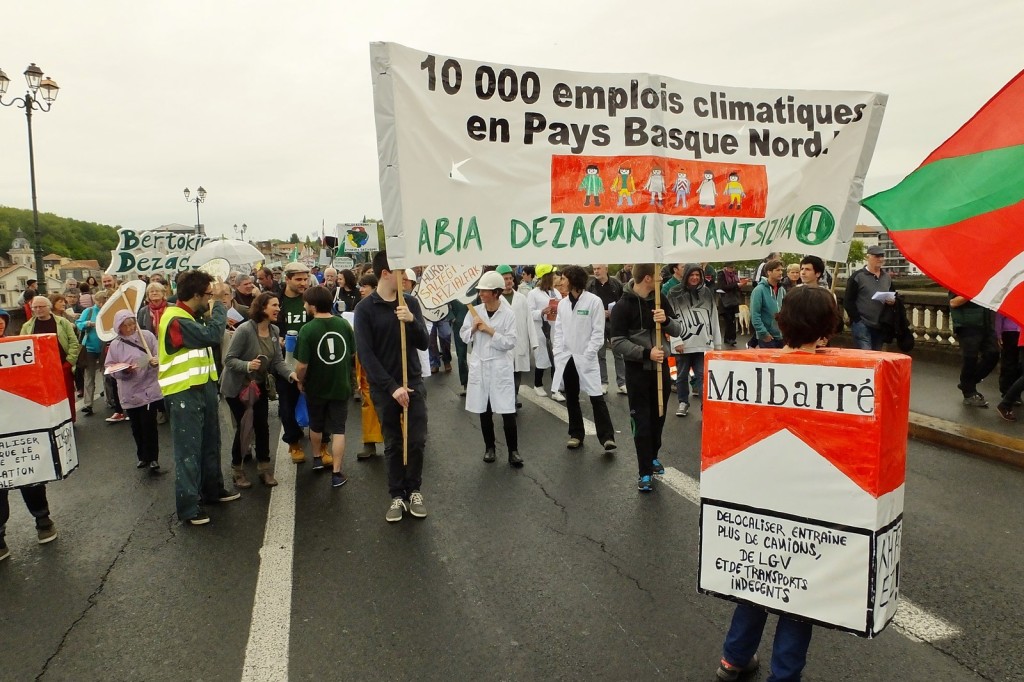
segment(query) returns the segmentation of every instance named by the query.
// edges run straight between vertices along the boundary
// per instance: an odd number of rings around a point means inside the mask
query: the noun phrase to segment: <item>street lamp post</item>
[[[203,203],[207,194],[206,190],[201,186],[199,186],[196,192],[195,198],[190,198],[191,193],[187,186],[184,190],[185,200],[196,205],[197,216],[196,233],[199,234],[204,234],[200,218],[199,204]]]
[[[245,241],[245,237],[247,230],[247,224],[243,223],[240,228],[236,223],[233,227],[235,232],[239,237],[242,241]]]
[[[17,106],[25,110],[28,132],[31,190],[34,231],[34,251],[38,291],[41,295],[46,293],[46,281],[43,263],[43,253],[38,215],[34,160],[34,153],[32,129],[32,111],[48,112],[58,93],[59,87],[55,81],[44,76],[43,72],[35,63],[31,63],[24,73],[29,88],[23,97],[15,98],[8,102],[2,101],[10,80],[0,68],[0,104],[7,106]],[[41,95],[43,101],[38,100]]]

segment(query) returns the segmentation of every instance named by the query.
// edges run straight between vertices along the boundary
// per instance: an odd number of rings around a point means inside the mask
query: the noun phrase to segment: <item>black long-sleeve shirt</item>
[[[366,372],[371,385],[392,394],[402,385],[402,363],[401,359],[400,322],[395,313],[397,301],[385,301],[376,291],[358,303],[355,309],[355,332],[358,359]],[[421,383],[422,371],[417,350],[427,350],[429,339],[419,303],[411,295],[404,295],[405,304],[414,316],[414,321],[406,326],[406,351],[408,374],[411,383]]]

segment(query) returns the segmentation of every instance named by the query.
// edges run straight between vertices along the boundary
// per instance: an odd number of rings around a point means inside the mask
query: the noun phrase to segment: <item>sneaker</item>
[[[387,522],[396,522],[401,521],[404,513],[407,509],[405,501],[400,497],[394,497],[385,517]]]
[[[208,515],[201,511],[196,515],[196,516],[187,520],[186,523],[190,525],[195,526],[204,525],[209,523],[210,519]]]
[[[422,495],[419,491],[415,491],[410,494],[410,499],[408,503],[408,510],[414,517],[423,518],[427,516],[427,511],[424,504],[424,500]]]
[[[617,390],[617,393],[621,395],[625,395],[627,394],[627,390],[625,386],[623,385],[624,386],[619,386]]]
[[[720,660],[720,665],[716,673],[719,680],[726,682],[731,682],[737,680],[742,676],[746,674],[752,673],[758,669],[759,665],[759,661],[756,652],[751,660],[744,666],[741,667],[732,665],[724,659]]]
[[[534,388],[535,394],[539,397],[546,397],[547,394],[543,387],[539,386],[535,387]]]
[[[230,492],[223,488],[211,502],[224,503],[239,499],[242,495],[238,492]]]
[[[462,386],[459,392],[458,391],[458,396],[463,397],[465,397],[467,392],[466,390],[466,386]]]
[[[487,448],[483,456],[483,461],[486,463],[492,463],[496,461],[496,452],[494,448]]]
[[[46,544],[56,539],[58,534],[54,524],[51,521],[48,526],[42,527],[37,527],[37,536],[39,544]]]
[[[577,449],[582,446],[582,442],[579,438],[572,437],[567,442],[566,447],[569,449]]]
[[[167,423],[168,420],[166,412],[158,411],[156,417],[156,421],[158,425]]]
[[[119,412],[115,412],[109,417],[105,421],[109,423],[117,423],[122,422],[127,420],[127,416],[123,413]]]
[[[10,556],[10,552],[8,547],[4,541],[0,541],[0,562],[6,559]]]
[[[293,462],[297,464],[305,462],[305,451],[300,441],[295,443],[289,444],[289,454]]]
[[[362,460],[370,458],[376,455],[376,449],[374,443],[364,443],[361,451],[357,453],[357,459]]]
[[[331,483],[331,487],[337,488],[343,486],[347,481],[347,477],[343,473],[339,472],[332,472]]]
[[[686,403],[680,403],[675,414],[678,417],[686,417],[688,413],[689,405]]]
[[[92,416],[94,415],[94,411],[92,407],[91,406],[87,406],[82,408],[81,413],[86,416]]]
[[[614,440],[609,439],[604,442],[603,446],[606,452],[611,452],[616,450],[617,446]]]
[[[555,401],[560,403],[565,402],[565,398],[562,393],[558,391],[553,391],[550,397]]]
[[[320,457],[324,465],[328,467],[332,466],[333,462],[333,457],[326,444],[322,444],[321,449]]]
[[[964,397],[963,402],[965,406],[984,408],[988,408],[988,402],[981,393],[975,392],[974,394]]]
[[[652,477],[649,475],[639,476],[638,479],[637,486],[639,491],[644,492],[652,492]]]
[[[1004,405],[1003,403],[999,403],[996,408],[1001,417],[1005,420],[1011,422],[1016,422],[1017,418],[1012,408],[1012,407]]]
[[[137,468],[141,469],[147,467],[147,463],[141,460],[139,460],[136,465],[136,469]]]
[[[665,475],[665,469],[663,465],[659,459],[654,459],[652,463],[652,467],[654,475]]]
[[[603,394],[607,394],[608,392],[609,386],[607,383],[603,383],[601,387],[602,388],[602,392]]]
[[[320,471],[325,468],[323,462],[322,457],[318,456],[314,456],[313,459],[312,471]]]

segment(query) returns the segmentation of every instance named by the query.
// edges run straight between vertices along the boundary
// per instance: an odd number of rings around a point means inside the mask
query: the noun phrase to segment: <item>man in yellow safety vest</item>
[[[177,515],[183,523],[200,526],[210,521],[200,502],[212,503],[233,501],[240,497],[240,493],[230,493],[225,489],[222,469],[216,371],[211,346],[220,342],[226,326],[226,308],[213,298],[213,279],[209,274],[196,270],[183,273],[178,279],[177,304],[164,312],[159,323],[159,384],[166,401],[170,418],[175,465],[175,488]]]

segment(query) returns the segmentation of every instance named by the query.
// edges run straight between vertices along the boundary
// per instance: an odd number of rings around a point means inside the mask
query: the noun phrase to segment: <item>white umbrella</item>
[[[191,266],[200,266],[211,260],[218,258],[226,260],[230,265],[250,265],[265,260],[265,256],[257,249],[247,242],[234,239],[223,239],[207,243],[195,252],[188,261]]]

